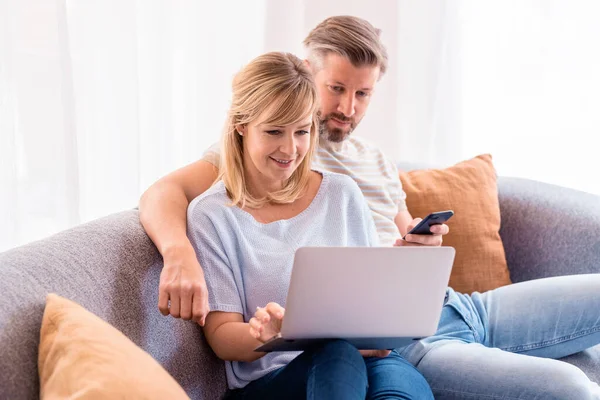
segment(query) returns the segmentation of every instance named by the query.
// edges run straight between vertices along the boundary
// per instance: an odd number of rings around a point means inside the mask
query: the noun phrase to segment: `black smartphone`
[[[406,234],[410,234],[431,235],[430,227],[431,225],[442,224],[449,220],[455,213],[451,210],[446,210],[448,211],[443,211],[431,213],[412,229]],[[405,239],[406,235],[402,238]]]

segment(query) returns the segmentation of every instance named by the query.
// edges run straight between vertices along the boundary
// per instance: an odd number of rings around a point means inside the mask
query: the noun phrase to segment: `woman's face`
[[[245,172],[254,186],[259,185],[256,189],[270,191],[280,190],[283,184],[300,165],[310,148],[312,116],[310,115],[292,124],[284,126],[279,126],[253,122],[246,125],[237,127],[238,131],[243,134],[244,164]],[[265,121],[264,115],[260,115],[255,121]]]

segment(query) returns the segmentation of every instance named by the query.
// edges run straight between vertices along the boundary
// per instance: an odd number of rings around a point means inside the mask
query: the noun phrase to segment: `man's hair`
[[[310,175],[312,158],[318,138],[318,119],[319,97],[311,72],[300,58],[288,53],[270,52],[255,58],[236,75],[232,84],[233,96],[223,136],[222,143],[220,178],[224,183],[234,206],[258,208],[268,202],[281,203],[291,203],[304,193]],[[303,160],[280,191],[271,193],[265,198],[255,198],[249,193],[244,170],[243,147],[244,137],[237,132],[237,126],[252,123],[285,126],[302,120],[311,116],[312,122],[310,129],[310,147]]]
[[[318,64],[314,67],[318,70],[324,56],[330,53],[335,53],[348,59],[355,67],[370,66],[380,66],[380,77],[384,74],[387,68],[388,58],[386,49],[380,39],[380,30],[374,27],[367,20],[351,16],[335,16],[326,19],[311,31],[303,42],[308,51],[309,62]]]

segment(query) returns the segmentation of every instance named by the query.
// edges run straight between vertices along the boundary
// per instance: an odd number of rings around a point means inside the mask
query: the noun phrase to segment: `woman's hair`
[[[272,52],[257,57],[247,65],[235,76],[232,86],[233,91],[232,100],[223,136],[219,177],[224,183],[234,206],[257,208],[268,202],[277,203],[291,203],[303,194],[309,179],[313,154],[318,138],[318,122],[317,115],[319,98],[311,73],[302,60],[290,53]],[[285,126],[298,122],[310,116],[312,120],[310,131],[310,147],[302,162],[292,174],[281,190],[269,194],[264,198],[256,198],[249,193],[244,171],[243,150],[243,137],[236,131],[236,126],[252,123]],[[260,121],[255,120],[268,109],[270,114]]]
[[[387,70],[388,58],[387,51],[380,38],[380,30],[376,28],[367,21],[363,19],[351,16],[335,16],[326,19],[311,31],[303,42],[308,52],[308,59],[315,70],[319,70],[322,65],[323,57],[330,53],[335,53],[348,59],[355,67],[372,66],[380,66],[380,78]]]

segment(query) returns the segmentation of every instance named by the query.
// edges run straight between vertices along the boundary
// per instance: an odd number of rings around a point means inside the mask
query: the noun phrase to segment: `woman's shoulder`
[[[326,192],[331,192],[335,193],[339,197],[340,195],[353,196],[359,195],[362,196],[362,193],[356,181],[349,176],[344,174],[340,174],[336,172],[324,171],[318,171],[319,174],[323,175],[323,184]]]
[[[208,215],[214,215],[217,210],[222,209],[226,209],[231,202],[228,196],[224,183],[221,180],[191,201],[188,207],[188,220],[195,215],[201,214]]]
[[[323,175],[323,181],[326,182],[329,190],[339,190],[351,192],[356,192],[356,190],[360,190],[358,185],[354,179],[348,175],[334,172],[326,171],[322,171],[320,170],[317,172]]]

